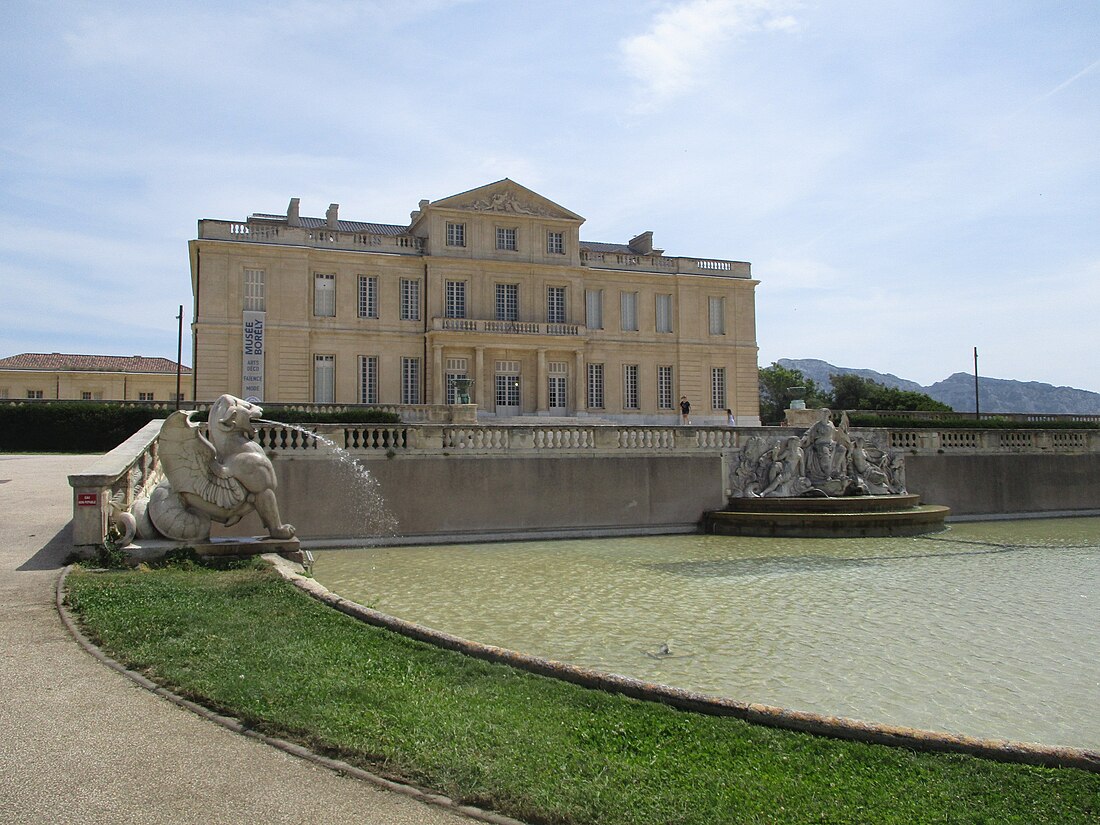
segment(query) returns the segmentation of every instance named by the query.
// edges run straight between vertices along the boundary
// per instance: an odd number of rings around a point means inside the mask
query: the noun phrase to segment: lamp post
[[[979,391],[978,368],[978,351],[975,345],[973,354],[974,360],[974,381],[975,403],[975,411],[976,421],[980,421],[980,400]]]
[[[175,410],[179,411],[181,396],[181,371],[182,349],[183,315],[183,305],[179,305],[179,313],[177,317],[178,323],[178,337],[177,360],[176,379]]]

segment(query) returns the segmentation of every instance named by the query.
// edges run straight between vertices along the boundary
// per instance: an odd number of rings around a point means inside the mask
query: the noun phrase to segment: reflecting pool
[[[315,577],[334,592],[395,616],[478,641],[562,661],[739,700],[931,730],[1100,749],[1100,518],[959,523],[933,536],[890,539],[787,540],[695,535],[322,551],[316,554]]]

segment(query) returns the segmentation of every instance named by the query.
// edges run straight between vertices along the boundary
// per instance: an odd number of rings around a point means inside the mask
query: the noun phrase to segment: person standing
[[[731,427],[731,428],[736,426],[736,422],[734,414],[733,415],[732,410],[727,408],[726,410],[727,422],[727,426]]]
[[[689,417],[690,411],[690,404],[686,396],[681,396],[680,402],[681,418],[682,424],[686,425],[690,423]]]

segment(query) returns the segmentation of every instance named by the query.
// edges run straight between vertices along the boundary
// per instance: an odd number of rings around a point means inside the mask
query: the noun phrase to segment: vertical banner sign
[[[264,389],[264,347],[265,311],[244,310],[243,315],[243,352],[242,397],[246,400],[256,403],[262,402]]]

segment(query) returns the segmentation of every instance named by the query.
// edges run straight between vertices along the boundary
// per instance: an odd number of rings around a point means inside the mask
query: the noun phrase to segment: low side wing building
[[[0,359],[0,399],[171,402],[176,402],[177,381],[179,377],[180,401],[189,400],[191,387],[191,368],[181,365],[177,377],[177,362],[160,357],[46,353],[22,353]]]
[[[298,198],[292,199],[285,215],[254,214],[240,221],[202,219],[189,249],[193,295],[193,389],[196,400],[212,400],[225,392],[272,403],[328,403],[406,406],[456,404],[463,378],[472,379],[471,396],[482,419],[507,419],[519,416],[589,417],[642,424],[678,422],[680,397],[690,400],[692,423],[725,423],[727,407],[742,425],[759,424],[754,286],[748,262],[665,256],[647,231],[622,244],[580,241],[581,216],[510,180],[504,180],[436,201],[421,200],[406,226],[343,220],[332,203],[323,219],[300,216]]]

